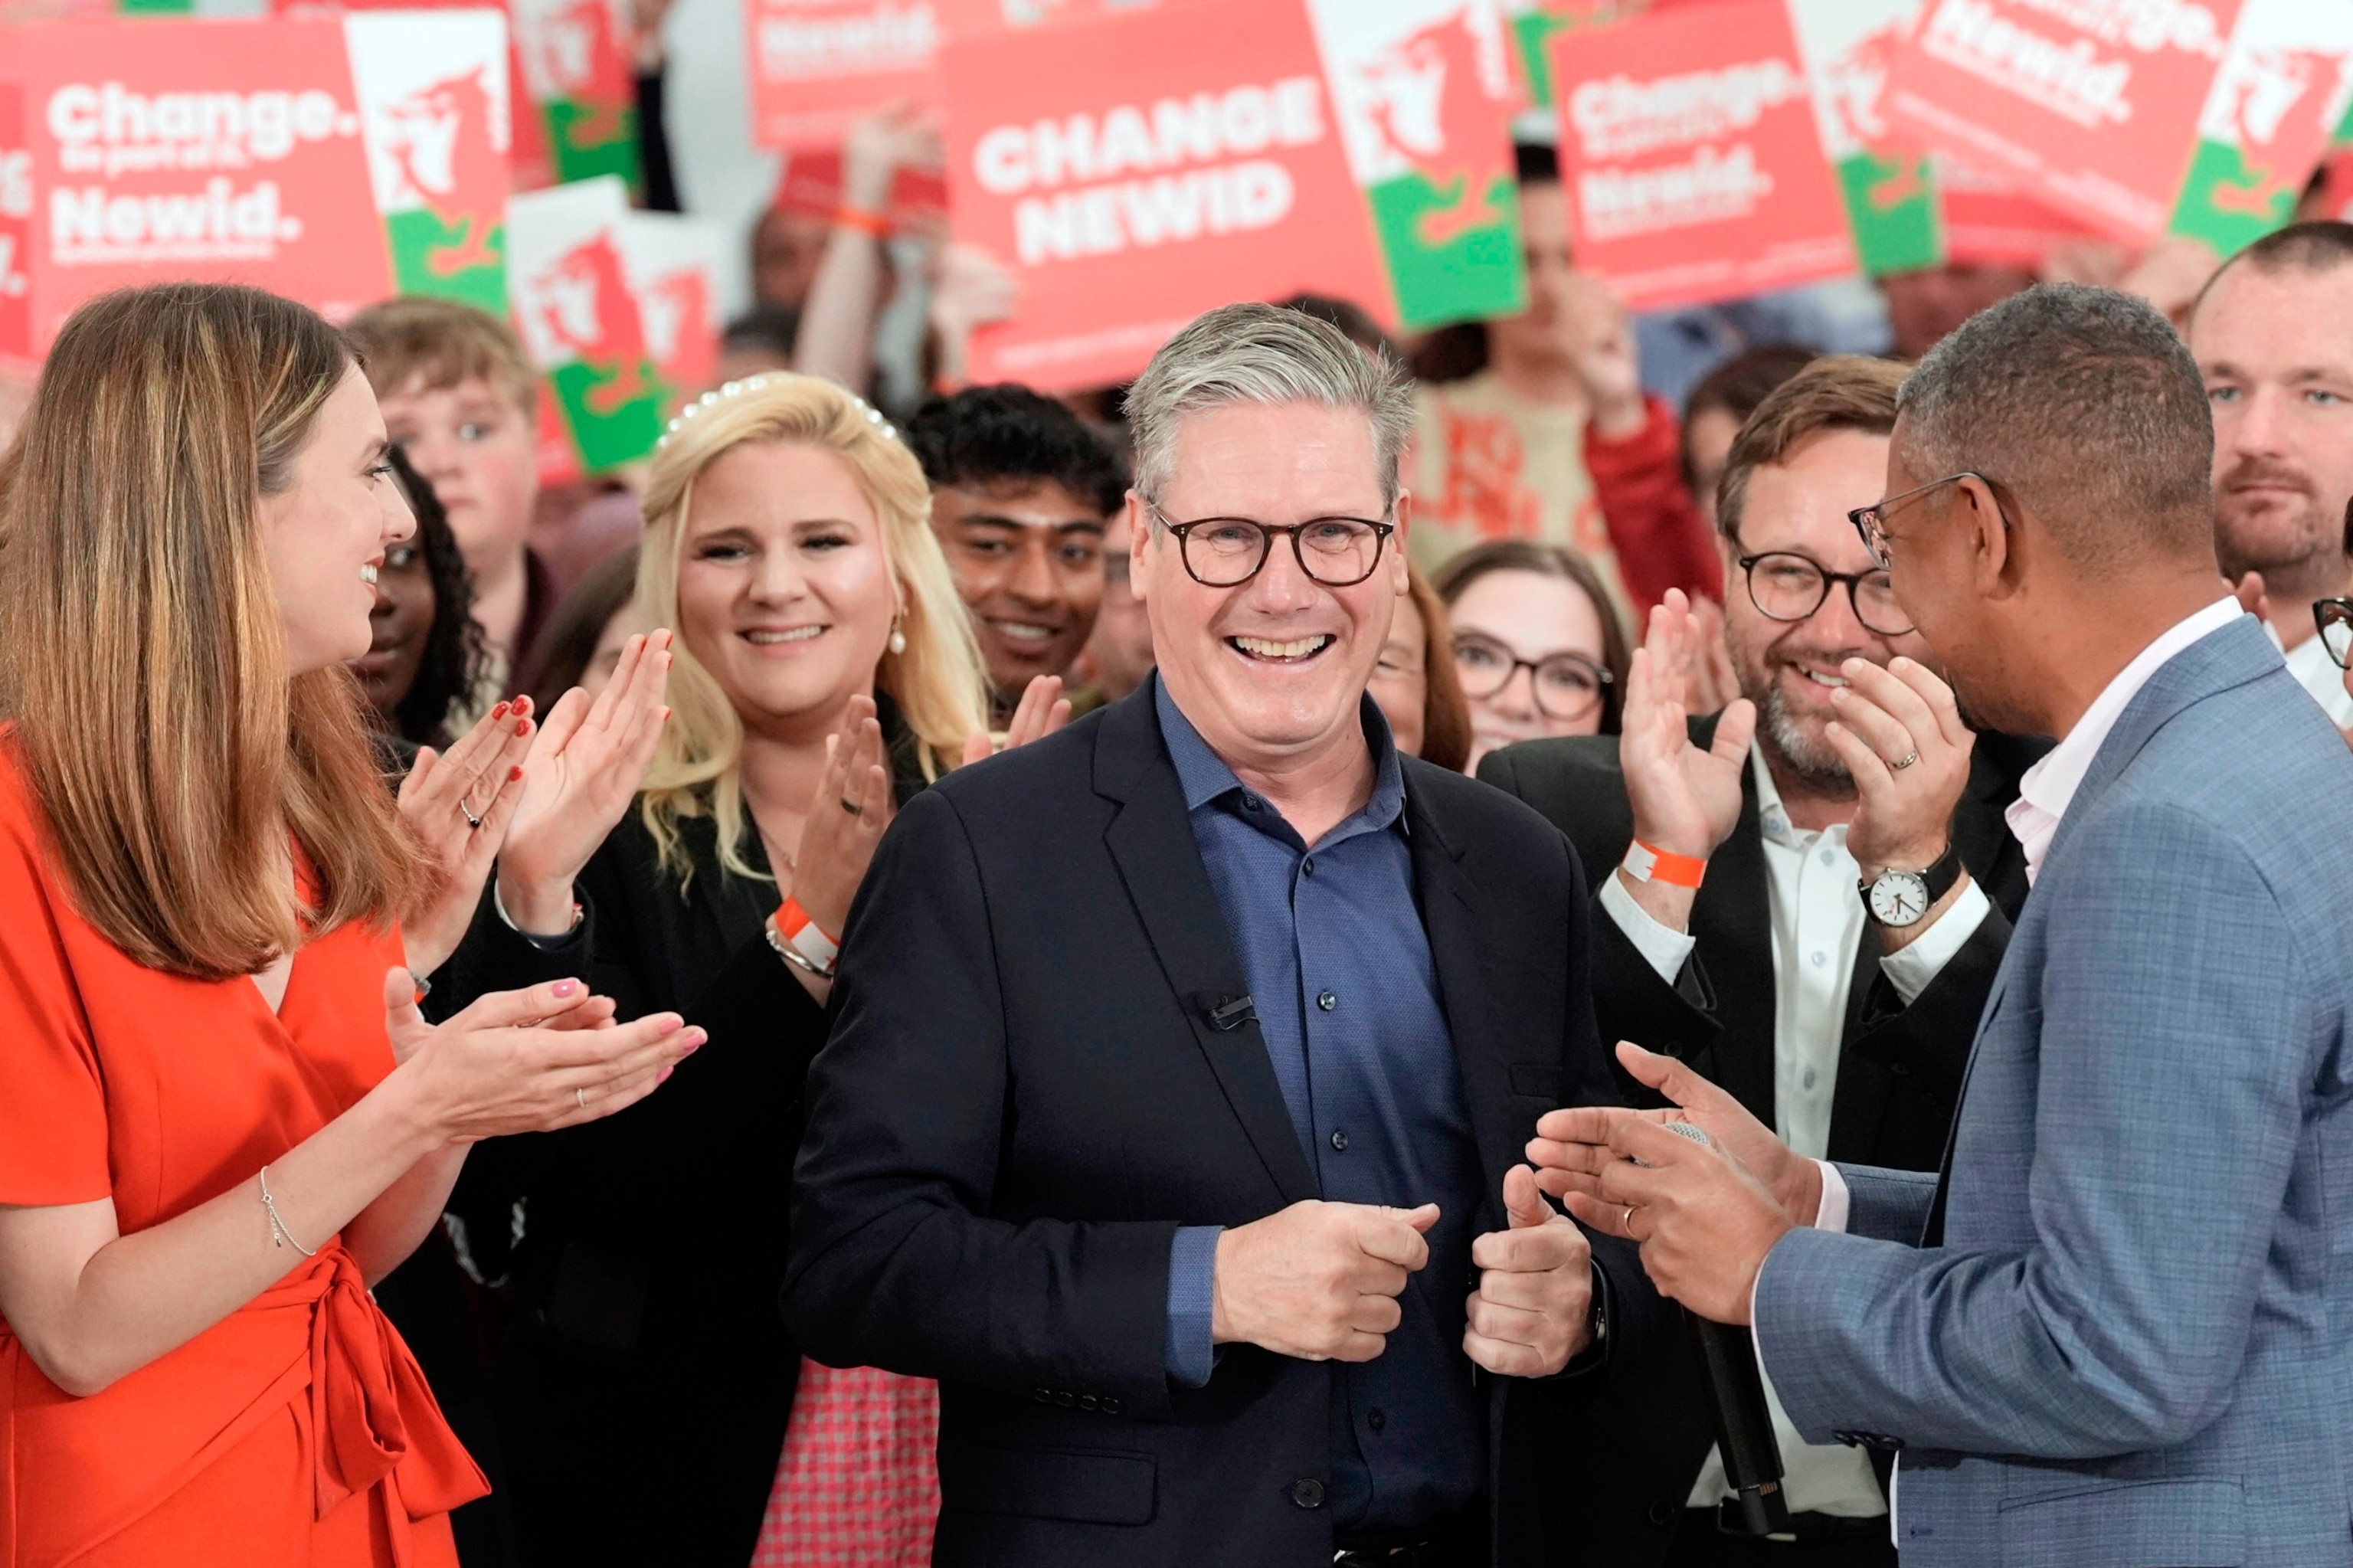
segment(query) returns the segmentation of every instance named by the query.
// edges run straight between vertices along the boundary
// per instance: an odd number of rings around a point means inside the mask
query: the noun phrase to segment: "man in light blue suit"
[[[2353,758],[2220,581],[2211,547],[2209,422],[2198,371],[2163,319],[2126,295],[2057,284],[1987,310],[1926,357],[1904,389],[1885,501],[1855,515],[1972,718],[2007,731],[2060,736],[2010,812],[2034,882],[1984,1013],[1942,1175],[1932,1177],[1798,1160],[1727,1097],[1675,1063],[1622,1047],[1628,1067],[1683,1111],[1558,1111],[1545,1118],[1530,1153],[1587,1224],[1634,1239],[1658,1287],[1704,1317],[1752,1325],[1762,1361],[1800,1432],[1895,1451],[1894,1532],[1905,1565],[2353,1564]],[[1857,769],[1859,789],[1900,789],[1918,726],[1960,722],[1926,703],[1895,723],[1852,726],[1882,766]],[[1863,891],[1881,919],[1937,904],[1883,885]],[[1666,1134],[1651,1122],[1681,1117],[1711,1133],[1713,1149]]]

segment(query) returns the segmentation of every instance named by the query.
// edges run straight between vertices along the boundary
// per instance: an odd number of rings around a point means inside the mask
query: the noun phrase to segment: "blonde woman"
[[[636,643],[595,705],[574,694],[551,713],[496,874],[497,905],[459,961],[487,986],[581,967],[633,1012],[671,1007],[710,1030],[712,1044],[665,1088],[662,1115],[617,1118],[596,1136],[511,1139],[487,1155],[462,1202],[499,1231],[518,1201],[525,1217],[511,1273],[528,1309],[500,1368],[501,1438],[528,1558],[742,1566],[753,1552],[794,1402],[801,1359],[777,1317],[803,1072],[825,1039],[830,948],[893,806],[960,761],[988,751],[983,667],[928,518],[928,490],[916,461],[871,408],[828,381],[780,373],[730,385],[677,419],[651,466],[638,589],[638,624],[675,628],[668,684]],[[581,736],[628,728],[666,699],[674,708],[658,732],[603,767],[569,762]],[[1012,738],[1053,726],[1058,685],[1033,689]]]
[[[397,916],[419,906],[427,857],[378,779],[359,686],[343,664],[368,648],[375,569],[413,524],[390,475],[384,422],[343,338],[312,312],[252,289],[177,285],[105,296],[65,324],[0,487],[0,1561],[111,1568],[455,1567],[448,1511],[487,1489],[369,1291],[430,1229],[471,1142],[498,1134],[583,1124],[645,1096],[700,1037],[670,1012],[607,1030],[613,1008],[566,975],[522,993],[487,997],[437,1028],[420,1018]],[[490,820],[512,780],[504,768],[450,813]],[[457,781],[482,745],[463,742],[429,771]]]

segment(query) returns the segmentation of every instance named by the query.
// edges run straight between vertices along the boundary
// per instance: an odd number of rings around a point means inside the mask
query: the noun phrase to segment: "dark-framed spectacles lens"
[[[1270,551],[1273,533],[1293,532],[1299,559],[1310,577],[1327,586],[1350,586],[1369,577],[1377,563],[1382,543],[1381,527],[1370,522],[1349,518],[1315,519],[1293,530],[1273,530],[1248,519],[1211,519],[1187,525],[1183,536],[1186,561],[1194,577],[1211,586],[1235,586],[1257,573]]]
[[[2324,603],[2317,608],[2318,630],[2326,650],[2333,661],[2342,669],[2353,660],[2353,604]]]

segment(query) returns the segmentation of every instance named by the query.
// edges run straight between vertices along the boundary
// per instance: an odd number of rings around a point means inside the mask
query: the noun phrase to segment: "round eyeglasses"
[[[2353,599],[2334,598],[2318,600],[2314,606],[2314,614],[2318,632],[2328,655],[2340,669],[2348,668],[2348,660],[2353,660]]]
[[[1767,552],[1738,557],[1736,563],[1746,575],[1751,601],[1761,614],[1778,622],[1804,622],[1818,611],[1834,587],[1845,586],[1857,620],[1867,630],[1887,638],[1909,633],[1915,629],[1894,597],[1889,572],[1882,567],[1862,574],[1831,573],[1806,556],[1787,552]]]
[[[1324,587],[1344,588],[1365,582],[1376,568],[1394,524],[1337,515],[1291,525],[1267,524],[1243,518],[1212,517],[1180,523],[1170,520],[1155,503],[1146,503],[1155,519],[1178,541],[1182,561],[1189,576],[1205,587],[1234,588],[1250,580],[1265,567],[1276,535],[1288,535],[1297,562],[1306,577]]]
[[[1578,653],[1557,653],[1537,662],[1524,661],[1502,642],[1477,633],[1456,633],[1452,655],[1465,698],[1482,701],[1499,694],[1523,668],[1531,673],[1533,698],[1540,713],[1556,721],[1572,722],[1588,717],[1601,705],[1606,688],[1614,683],[1613,673]]]

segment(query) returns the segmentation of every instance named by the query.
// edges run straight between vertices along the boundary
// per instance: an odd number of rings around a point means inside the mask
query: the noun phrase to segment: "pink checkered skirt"
[[[751,1568],[926,1568],[940,1499],[935,1458],[940,1411],[936,1383],[870,1368],[833,1370],[804,1359],[784,1448]]]

